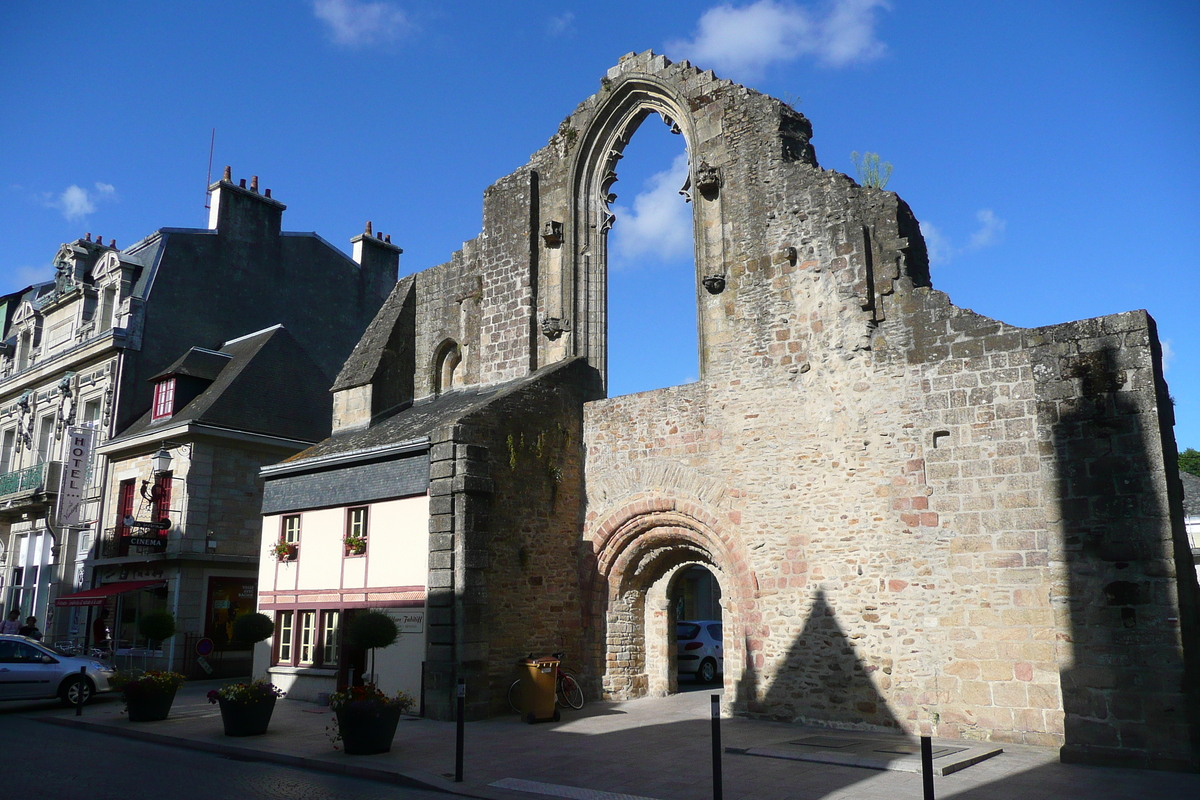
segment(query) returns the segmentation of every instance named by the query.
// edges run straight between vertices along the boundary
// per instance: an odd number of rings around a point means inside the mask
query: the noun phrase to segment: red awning
[[[104,585],[70,595],[55,598],[55,606],[102,606],[107,598],[122,593],[139,590],[145,588],[166,585],[164,580],[145,580],[143,581],[130,581],[109,583]]]

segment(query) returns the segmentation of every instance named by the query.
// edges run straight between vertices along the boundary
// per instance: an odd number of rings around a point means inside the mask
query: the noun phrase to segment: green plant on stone
[[[893,171],[893,165],[889,162],[882,162],[878,153],[867,152],[861,155],[855,150],[851,155],[861,185],[865,187],[884,189],[889,181]]]

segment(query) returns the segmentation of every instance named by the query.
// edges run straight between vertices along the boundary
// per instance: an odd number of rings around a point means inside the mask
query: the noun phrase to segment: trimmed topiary
[[[270,617],[261,613],[251,613],[237,617],[234,621],[232,628],[232,639],[237,642],[252,643],[262,642],[274,633],[274,623]]]
[[[138,632],[151,642],[161,642],[173,636],[177,630],[173,615],[166,611],[155,611],[143,615],[138,622]]]
[[[397,638],[398,632],[395,622],[387,615],[380,612],[371,611],[354,615],[349,621],[346,630],[347,641],[353,646],[365,649],[384,648],[393,644]]]

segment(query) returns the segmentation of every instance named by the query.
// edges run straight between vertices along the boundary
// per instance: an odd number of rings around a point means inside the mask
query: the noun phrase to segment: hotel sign
[[[68,440],[64,460],[58,496],[58,525],[65,527],[81,525],[85,490],[93,453],[96,430],[90,427],[69,427],[68,432]]]

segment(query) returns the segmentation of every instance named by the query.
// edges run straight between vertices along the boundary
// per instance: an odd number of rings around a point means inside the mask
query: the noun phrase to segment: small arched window
[[[439,347],[434,363],[434,391],[439,394],[457,387],[461,384],[462,378],[461,366],[462,362],[461,350],[458,344],[452,340],[448,340]]]

